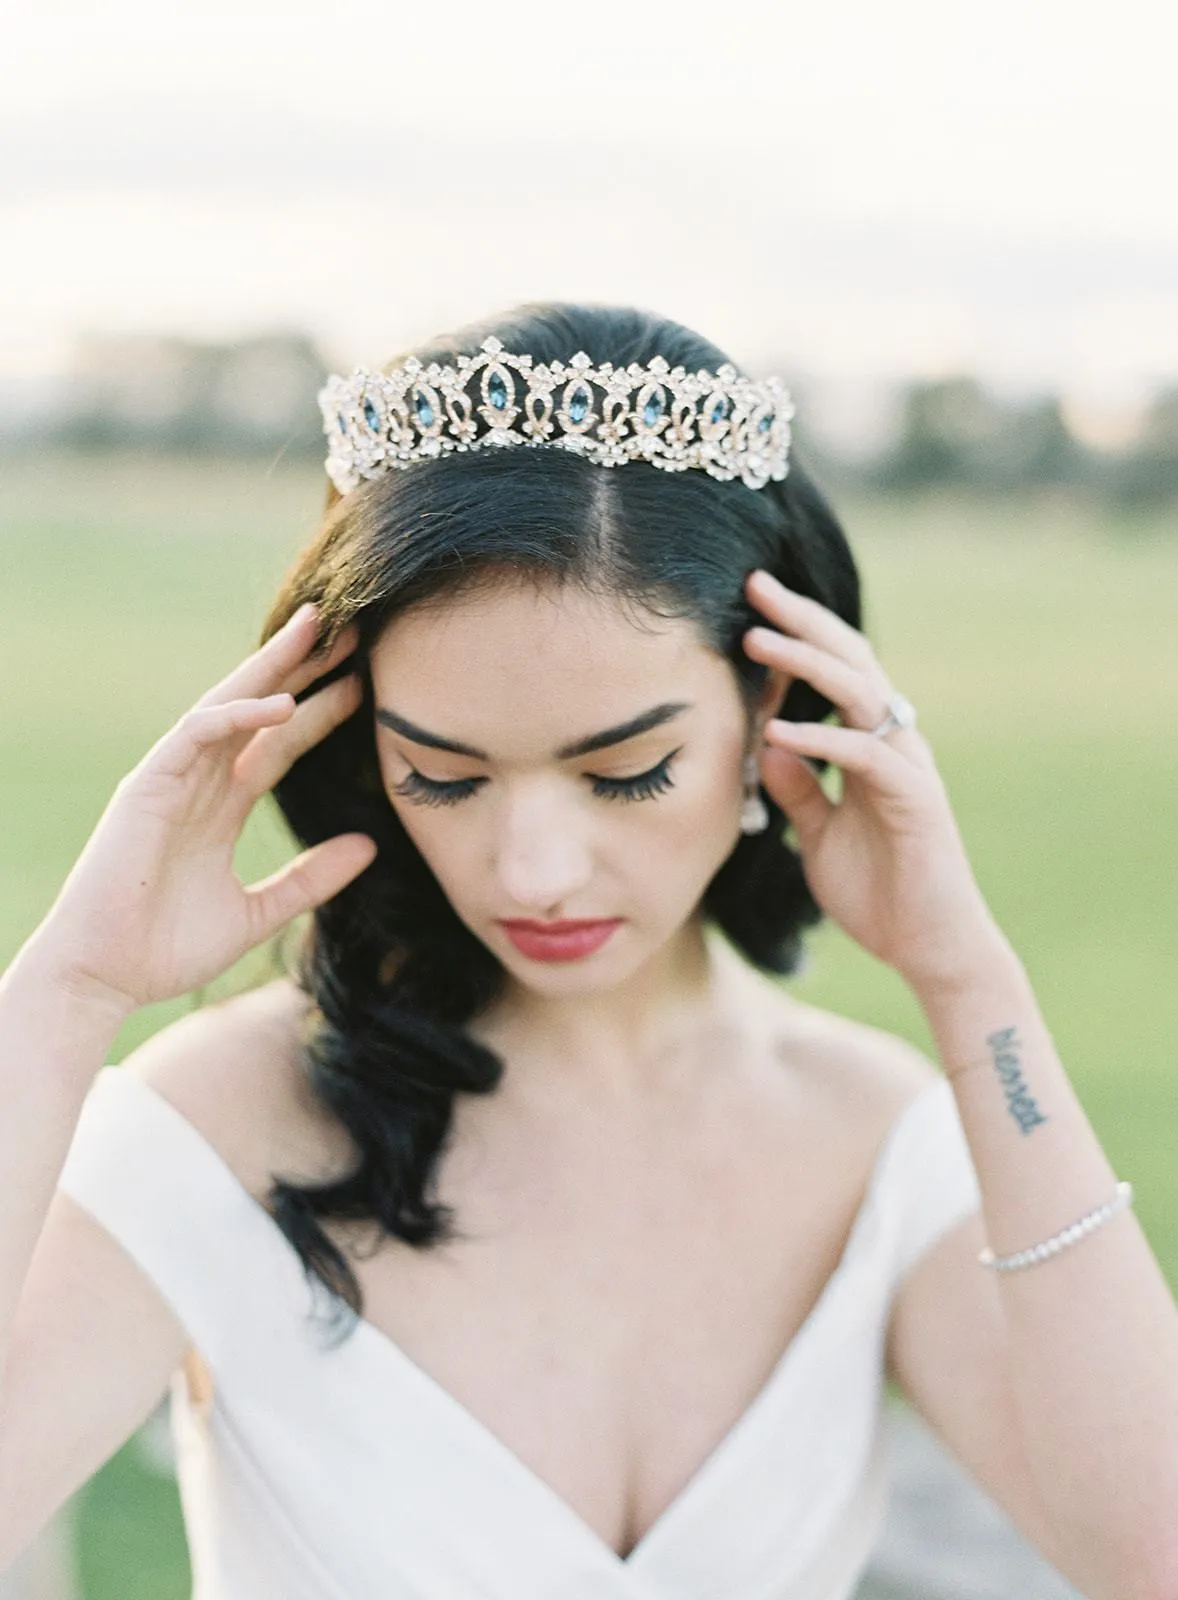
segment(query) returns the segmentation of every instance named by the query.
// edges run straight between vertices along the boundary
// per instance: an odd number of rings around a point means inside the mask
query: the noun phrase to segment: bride
[[[1020,1529],[1084,1594],[1102,1600],[1176,1600],[1178,1577],[1178,1314],[1149,1246],[1059,1060],[1021,963],[977,887],[929,745],[863,633],[858,572],[838,520],[790,454],[791,401],[777,379],[751,381],[690,329],[628,308],[531,304],[323,390],[331,486],[322,527],[287,575],[258,649],[204,695],[121,782],[74,870],[0,984],[0,1160],[10,1201],[0,1233],[0,1569],[169,1393],[197,1600],[388,1599],[846,1600],[868,1560],[884,1504],[883,1385],[891,1378]],[[898,1037],[801,1002],[786,983],[822,915],[903,976],[930,1022],[940,1067]],[[117,1069],[103,1062],[134,1009],[194,990],[307,911],[291,973],[163,1028]],[[247,888],[233,874],[233,847],[254,804],[272,791],[303,850],[281,873]]]

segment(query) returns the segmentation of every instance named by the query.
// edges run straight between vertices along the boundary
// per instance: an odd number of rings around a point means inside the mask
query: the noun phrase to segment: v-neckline
[[[364,1315],[356,1315],[350,1337],[363,1339],[376,1354],[399,1367],[408,1378],[436,1400],[440,1408],[531,1495],[547,1503],[587,1548],[617,1573],[633,1574],[646,1565],[674,1527],[758,1420],[796,1364],[798,1350],[807,1343],[847,1277],[866,1223],[877,1201],[880,1180],[886,1157],[915,1107],[943,1083],[940,1078],[912,1096],[893,1122],[877,1148],[862,1196],[836,1264],[807,1315],[785,1346],[762,1386],[626,1555],[621,1555],[557,1490],[536,1472],[485,1423],[387,1333]],[[156,1102],[167,1109],[223,1172],[234,1190],[268,1224],[266,1232],[306,1283],[302,1259],[265,1205],[245,1186],[218,1150],[172,1102],[143,1078],[115,1069],[122,1078],[138,1084]]]
[[[379,1326],[362,1316],[356,1318],[355,1335],[366,1339],[379,1356],[392,1360],[418,1386],[431,1395],[464,1432],[479,1440],[484,1451],[521,1482],[525,1491],[548,1502],[579,1538],[617,1570],[636,1572],[650,1560],[649,1551],[664,1543],[668,1529],[678,1521],[754,1425],[794,1366],[797,1352],[807,1340],[853,1264],[856,1244],[875,1201],[877,1175],[895,1124],[877,1154],[868,1184],[853,1220],[837,1264],[825,1282],[809,1312],[784,1348],[762,1386],[624,1557],[560,1493],[443,1384],[415,1360]]]

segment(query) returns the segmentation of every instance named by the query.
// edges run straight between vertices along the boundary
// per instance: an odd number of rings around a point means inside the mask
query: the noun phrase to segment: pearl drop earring
[[[769,822],[769,813],[760,791],[759,762],[755,752],[750,752],[745,758],[743,772],[745,792],[740,819],[741,834],[750,835],[764,831]]]

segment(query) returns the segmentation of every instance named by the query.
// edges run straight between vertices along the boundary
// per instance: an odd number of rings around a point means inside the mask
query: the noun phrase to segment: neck
[[[618,987],[579,996],[552,998],[514,983],[477,1032],[504,1056],[517,1088],[533,1077],[572,1092],[621,1096],[647,1091],[680,1076],[684,1060],[697,1053],[687,1048],[723,1019],[723,995],[728,992],[740,962],[719,940],[706,935],[700,918],[690,920],[673,940]]]

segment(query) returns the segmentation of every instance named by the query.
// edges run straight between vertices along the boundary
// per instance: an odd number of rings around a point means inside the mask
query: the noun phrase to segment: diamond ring
[[[916,722],[916,711],[911,701],[899,693],[893,693],[887,703],[887,714],[877,727],[867,731],[874,736],[883,736],[895,729],[914,727]]]

